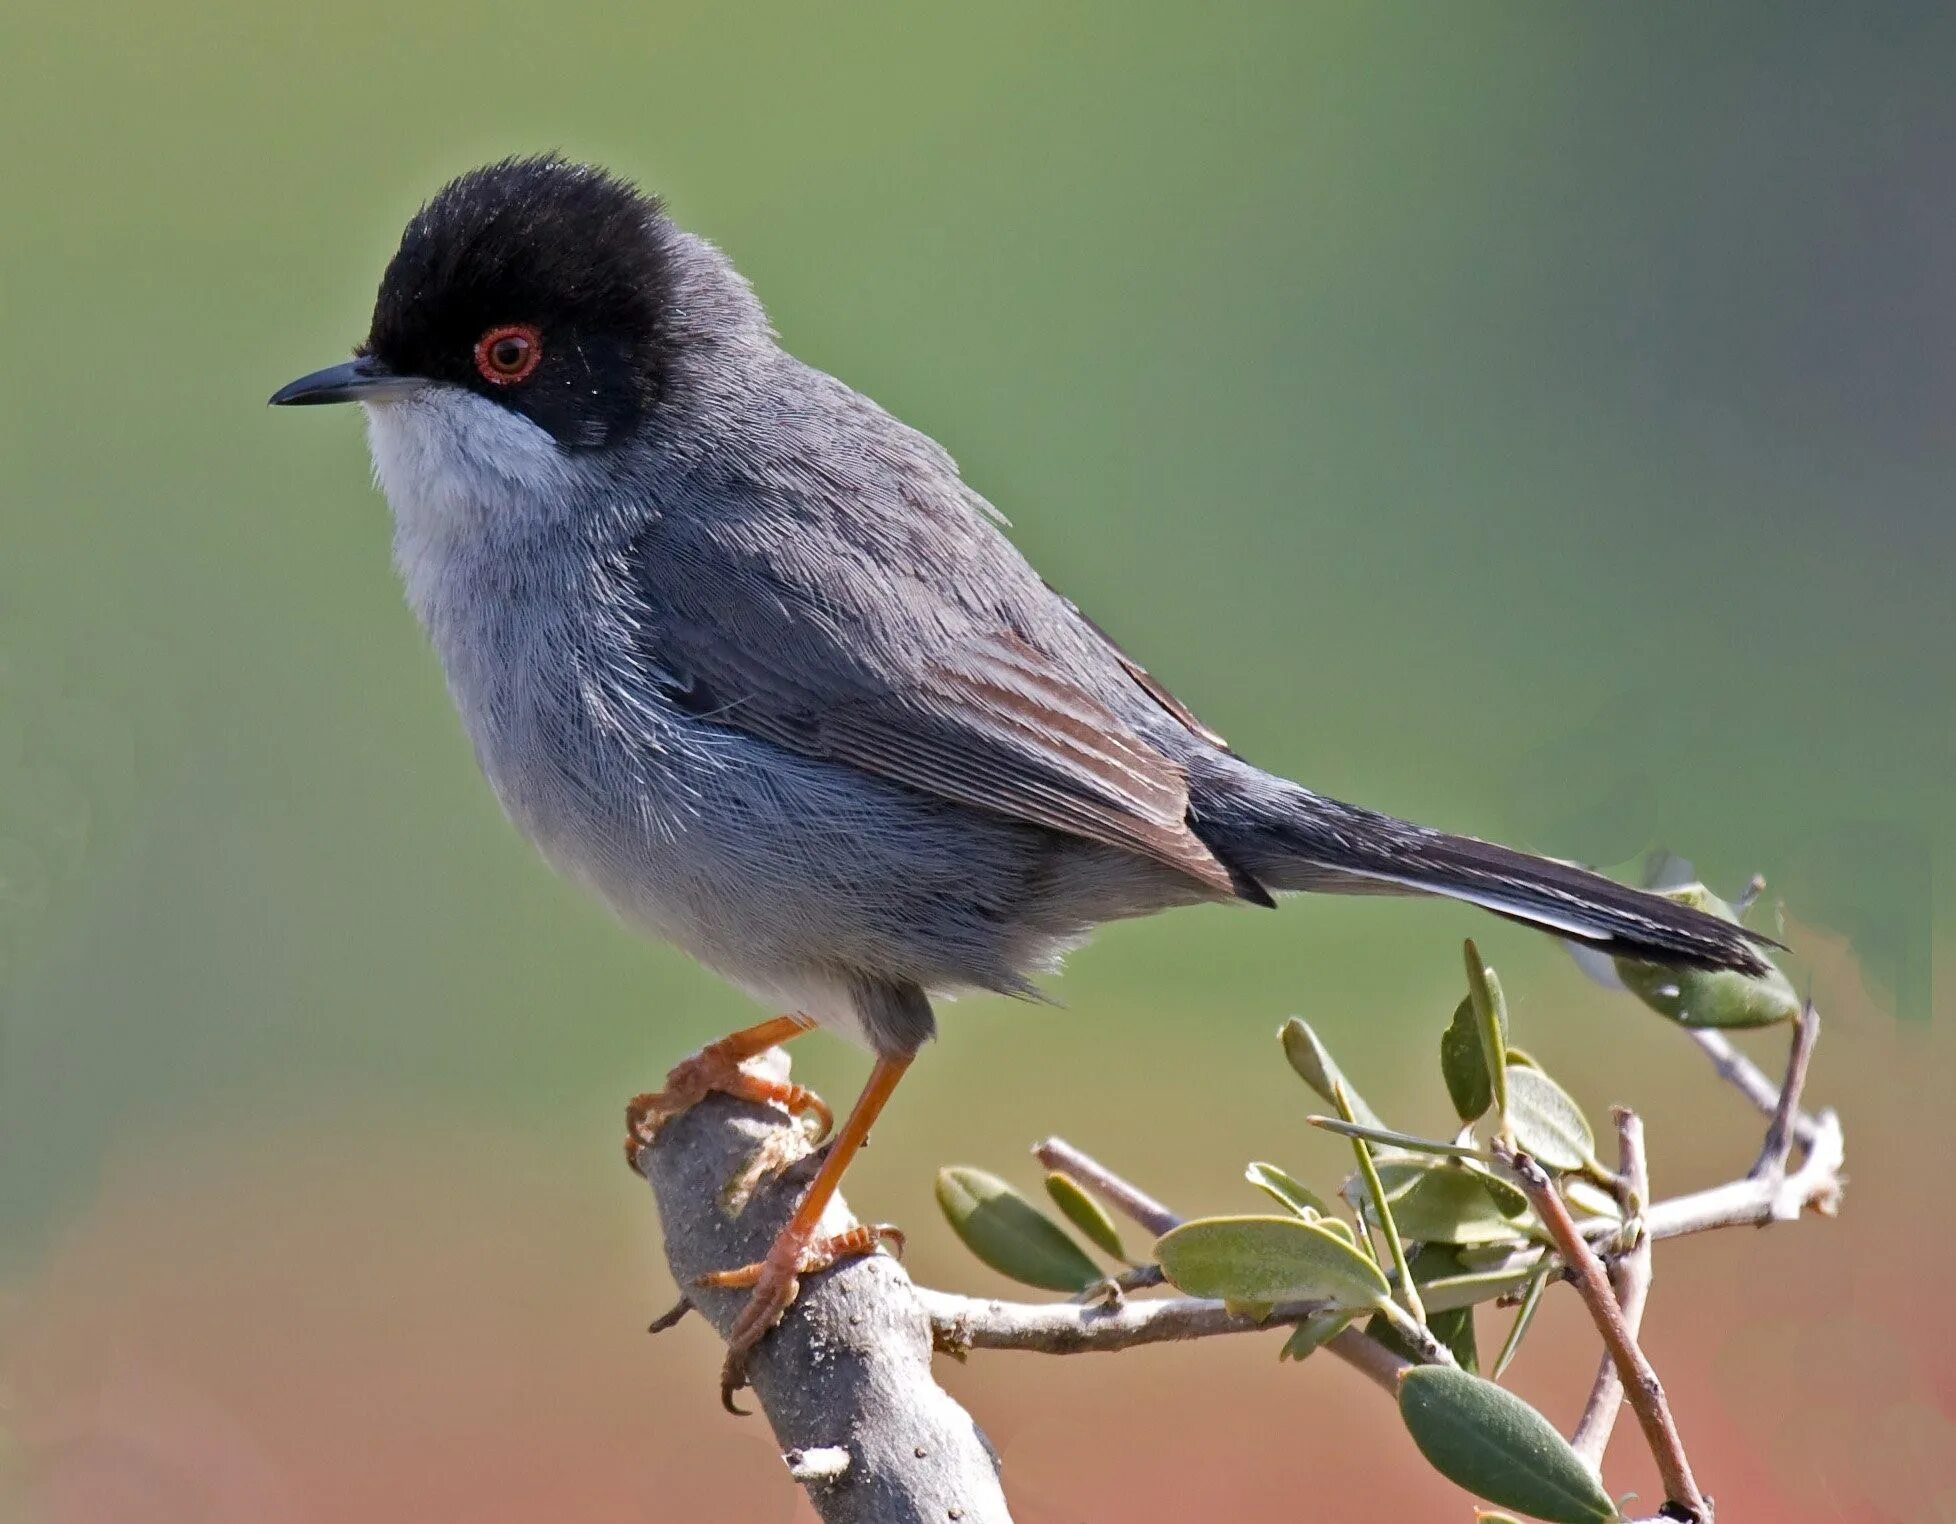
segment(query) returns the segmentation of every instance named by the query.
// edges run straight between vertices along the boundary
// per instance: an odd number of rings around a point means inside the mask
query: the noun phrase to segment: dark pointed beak
[[[270,397],[269,405],[310,405],[380,399],[414,390],[424,384],[420,378],[400,376],[370,355],[308,374],[284,386]]]

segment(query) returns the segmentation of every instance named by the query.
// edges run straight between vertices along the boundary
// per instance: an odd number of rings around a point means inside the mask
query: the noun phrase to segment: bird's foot
[[[801,1277],[829,1268],[842,1259],[873,1253],[887,1240],[900,1256],[906,1239],[900,1229],[888,1224],[859,1224],[835,1235],[808,1235],[798,1231],[792,1223],[779,1234],[762,1260],[739,1268],[701,1275],[695,1283],[702,1287],[753,1289],[728,1336],[728,1352],[722,1373],[721,1396],[727,1411],[738,1415],[746,1413],[734,1403],[734,1394],[746,1385],[746,1357],[765,1334],[779,1323],[798,1295]]]
[[[819,1142],[833,1128],[833,1114],[825,1101],[810,1088],[755,1072],[743,1066],[746,1056],[726,1043],[714,1042],[672,1068],[662,1089],[633,1097],[626,1106],[627,1132],[624,1147],[627,1166],[638,1174],[640,1151],[654,1140],[663,1126],[713,1092],[719,1092],[752,1102],[778,1105],[795,1117],[813,1119],[812,1140]]]

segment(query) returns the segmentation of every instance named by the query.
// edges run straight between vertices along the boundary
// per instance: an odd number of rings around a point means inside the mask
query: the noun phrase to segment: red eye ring
[[[488,329],[474,345],[474,364],[484,380],[500,387],[524,382],[535,371],[543,356],[542,340],[538,329],[528,324],[505,324]]]

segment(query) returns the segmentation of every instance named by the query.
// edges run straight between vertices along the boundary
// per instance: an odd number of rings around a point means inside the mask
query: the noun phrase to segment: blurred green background
[[[1043,569],[1250,756],[1336,795],[1602,864],[1668,845],[1728,892],[1763,869],[1828,1023],[1813,1088],[1845,1112],[1856,1181],[1845,1222],[1688,1242],[1661,1254],[1649,1336],[1706,1481],[1734,1519],[1956,1520],[1956,1318],[1901,1267],[1945,1262],[1956,1230],[1913,1200],[1948,1170],[1950,916],[1933,891],[1954,834],[1956,472],[1956,17],[1942,6],[751,5],[12,4],[0,18],[0,462],[0,1374],[18,1513],[41,1522],[809,1518],[756,1424],[719,1413],[708,1337],[639,1333],[670,1295],[645,1197],[616,1162],[622,1099],[753,1009],[675,953],[640,943],[548,873],[497,816],[396,585],[356,416],[266,412],[275,385],[347,353],[403,220],[447,176],[489,157],[555,146],[639,177],[753,278],[787,344],[945,442]],[[1758,1129],[1672,1030],[1584,982],[1553,944],[1447,906],[1311,901],[1270,916],[1215,908],[1113,929],[1073,960],[1061,1012],[980,1000],[954,1009],[851,1182],[859,1207],[910,1225],[913,1270],[939,1285],[992,1286],[935,1217],[931,1173],[954,1158],[1035,1180],[1025,1145],[1061,1130],[1187,1209],[1250,1209],[1241,1161],[1265,1156],[1327,1183],[1344,1170],[1269,1035],[1304,1012],[1389,1115],[1431,1125],[1446,1113],[1430,1060],[1470,930],[1505,974],[1520,1032],[1592,1106],[1633,1101],[1649,1116],[1660,1191],[1725,1179],[1750,1160]],[[1464,1517],[1381,1405],[1335,1366],[1277,1367],[1274,1340],[1055,1363],[998,1355],[947,1375],[1002,1449],[1022,1520]],[[1516,1370],[1523,1391],[1566,1417],[1586,1385],[1593,1345],[1563,1307]],[[798,1053],[798,1075],[844,1101],[865,1060],[822,1037]],[[1660,1496],[1628,1424],[1610,1478]]]

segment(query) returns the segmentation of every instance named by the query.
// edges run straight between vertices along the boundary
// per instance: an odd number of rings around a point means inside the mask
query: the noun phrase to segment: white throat
[[[583,475],[546,431],[528,419],[459,387],[433,384],[400,398],[364,404],[376,481],[387,498],[395,518],[395,558],[413,608],[432,632],[439,620],[443,580],[458,560],[475,562],[513,553],[570,516]]]

